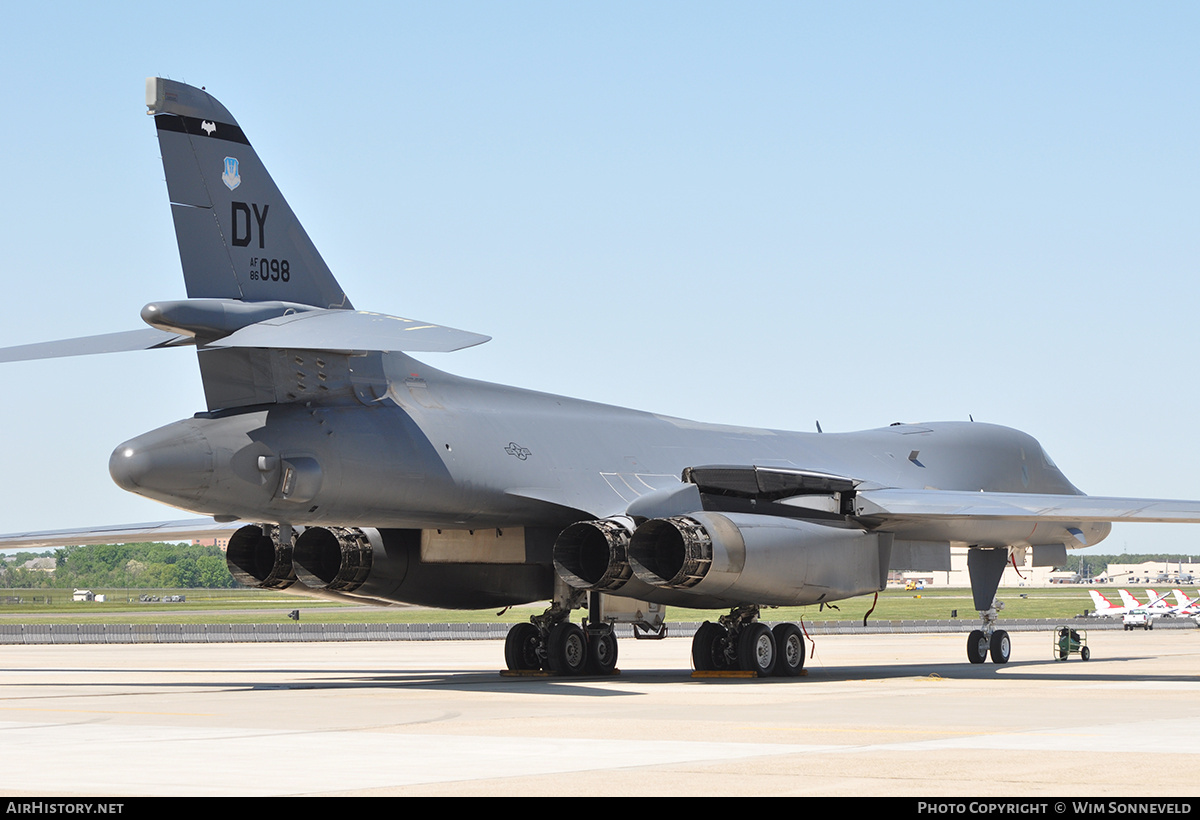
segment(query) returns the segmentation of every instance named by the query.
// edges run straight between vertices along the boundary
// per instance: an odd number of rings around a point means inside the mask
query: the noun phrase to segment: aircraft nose
[[[213,451],[207,436],[190,421],[182,421],[147,433],[125,442],[117,447],[110,456],[109,469],[113,480],[123,489],[160,500],[196,500],[208,489],[213,473]]]

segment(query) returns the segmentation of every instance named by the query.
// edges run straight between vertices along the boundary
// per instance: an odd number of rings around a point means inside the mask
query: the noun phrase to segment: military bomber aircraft
[[[206,91],[171,80],[148,78],[145,101],[157,129],[188,299],[147,303],[143,330],[7,348],[0,361],[184,346],[196,348],[207,406],[202,412],[121,443],[108,464],[114,481],[131,492],[214,519],[211,523],[118,528],[71,534],[67,543],[107,543],[124,534],[162,538],[206,528],[236,528],[227,548],[230,568],[243,583],[330,598],[467,609],[551,601],[545,612],[510,630],[504,653],[509,669],[609,673],[617,664],[616,622],[661,635],[663,606],[729,610],[697,630],[691,660],[699,670],[742,669],[762,675],[799,676],[806,656],[800,628],[790,622],[770,629],[760,621],[761,607],[826,603],[883,590],[890,569],[948,569],[951,545],[966,546],[975,607],[982,618],[966,645],[971,663],[1008,661],[1012,641],[997,625],[994,598],[1006,564],[1031,552],[1034,565],[1060,565],[1068,549],[1095,545],[1115,521],[1200,522],[1200,502],[1091,497],[1079,493],[1034,438],[1013,429],[973,422],[901,424],[855,433],[798,433],[707,424],[461,378],[425,365],[409,354],[460,349],[487,341],[487,336],[353,307],[231,114]],[[62,532],[9,536],[7,546],[43,544]]]

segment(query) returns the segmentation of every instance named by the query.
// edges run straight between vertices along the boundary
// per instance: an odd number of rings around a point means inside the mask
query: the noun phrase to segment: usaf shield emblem
[[[231,157],[224,158],[224,171],[222,175],[222,180],[229,190],[235,190],[240,184],[240,178],[238,164],[238,159]]]

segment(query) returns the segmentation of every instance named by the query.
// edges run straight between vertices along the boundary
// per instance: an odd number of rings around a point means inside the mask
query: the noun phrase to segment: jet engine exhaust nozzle
[[[372,547],[368,535],[360,529],[336,527],[308,527],[296,540],[292,557],[296,578],[308,587],[346,593],[354,592],[368,579],[372,566]]]
[[[676,516],[668,518],[648,520],[636,529],[631,540],[629,553],[634,572],[639,579],[652,586],[679,589],[687,589],[695,586],[704,578],[712,564],[713,554],[713,539],[700,522],[688,516]]]
[[[632,533],[633,522],[628,517],[606,519],[578,522],[564,529],[556,539],[553,549],[553,560],[556,571],[565,582],[577,589],[613,592],[621,588],[633,577],[633,569],[629,560],[628,549]]]
[[[292,586],[296,580],[292,559],[294,539],[285,544],[279,543],[276,538],[264,533],[263,527],[258,525],[248,525],[238,529],[230,538],[226,552],[227,565],[235,580],[244,585],[257,588],[281,590]],[[279,530],[273,527],[276,537]]]

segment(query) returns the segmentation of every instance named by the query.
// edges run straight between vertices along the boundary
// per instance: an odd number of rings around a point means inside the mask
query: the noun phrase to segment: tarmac
[[[1182,798],[1198,794],[1196,738],[1200,738],[1200,629],[1088,632],[1091,660],[1053,661],[1051,633],[1016,632],[1009,664],[968,664],[963,634],[817,635],[805,677],[795,679],[693,678],[688,639],[620,640],[619,675],[608,678],[502,677],[502,645],[496,641],[14,645],[0,647],[0,795],[7,797],[398,795],[493,796],[783,795],[1031,798],[1053,796]]]

